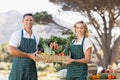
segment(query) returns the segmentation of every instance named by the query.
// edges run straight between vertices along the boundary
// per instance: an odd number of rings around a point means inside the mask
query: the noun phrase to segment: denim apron
[[[23,58],[17,57],[15,57],[13,58],[12,69],[9,76],[9,80],[37,80],[37,74],[36,65],[34,61],[32,59],[28,58],[25,58],[21,57]],[[34,35],[34,39],[24,38],[23,35],[23,29],[21,32],[21,41],[19,49],[24,52],[32,54],[33,53],[36,51],[36,46],[37,42],[36,44],[36,39]]]
[[[75,62],[71,63],[69,66],[68,64],[68,68],[66,80],[88,80],[87,76],[88,74],[88,68],[87,63],[80,63]],[[76,45],[74,44],[75,40],[74,40],[70,46],[71,56],[72,59],[81,59],[85,57],[83,49],[83,43],[84,45],[85,36],[82,41],[82,44],[80,45]]]

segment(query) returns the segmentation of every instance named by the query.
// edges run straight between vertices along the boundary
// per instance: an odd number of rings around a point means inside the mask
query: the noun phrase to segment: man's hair
[[[33,18],[33,14],[31,13],[27,13],[23,15],[23,20],[25,17],[26,16],[32,16]]]

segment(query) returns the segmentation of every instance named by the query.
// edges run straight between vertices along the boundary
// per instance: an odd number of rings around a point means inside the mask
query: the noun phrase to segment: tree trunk
[[[115,41],[111,51],[111,56],[112,56],[111,60],[112,64],[119,56],[115,56],[119,54],[120,54],[120,36],[118,36],[118,37]]]

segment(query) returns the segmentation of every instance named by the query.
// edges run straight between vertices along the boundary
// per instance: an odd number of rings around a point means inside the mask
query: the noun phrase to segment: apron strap
[[[72,42],[73,45],[76,40],[75,38]]]
[[[83,38],[81,46],[82,45],[83,46],[85,38],[84,36]]]
[[[37,40],[35,36],[36,35],[33,35],[36,42],[37,44]]]
[[[21,38],[20,45],[23,38],[23,28],[21,31]]]
[[[23,28],[21,31],[21,41],[23,37]]]

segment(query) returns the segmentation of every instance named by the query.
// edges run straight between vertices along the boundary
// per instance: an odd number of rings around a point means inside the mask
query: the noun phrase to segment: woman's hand
[[[71,58],[67,59],[69,58],[66,59],[62,62],[65,64],[70,64],[75,60]]]

